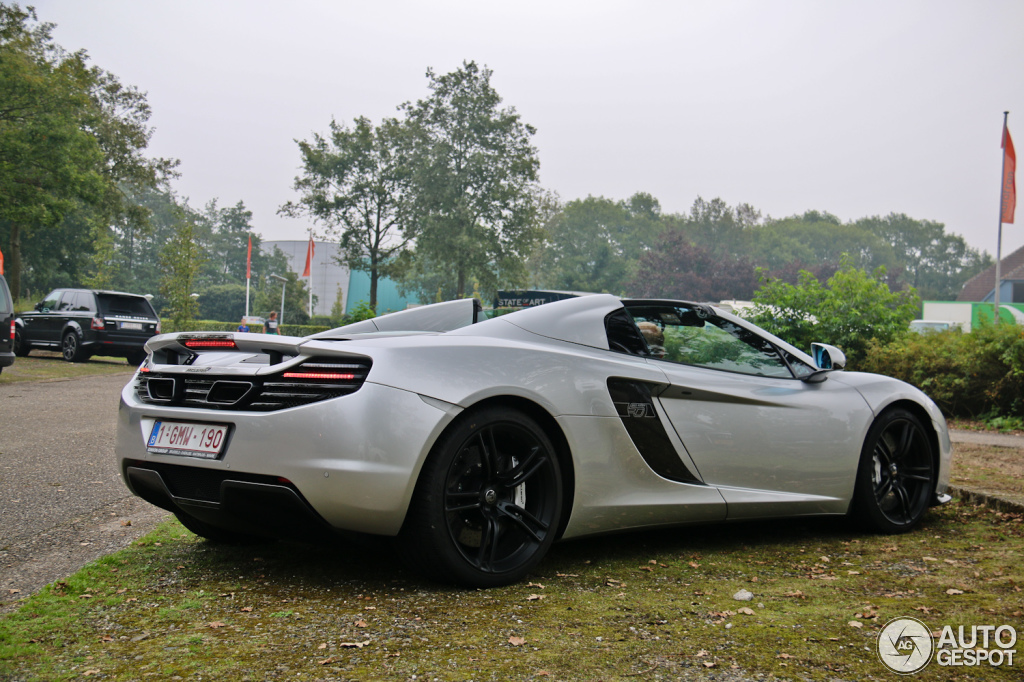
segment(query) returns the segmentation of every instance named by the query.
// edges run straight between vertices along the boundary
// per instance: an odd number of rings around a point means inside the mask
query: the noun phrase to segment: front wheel
[[[424,466],[400,539],[408,563],[438,580],[473,587],[491,587],[517,582],[542,560],[555,538],[561,519],[563,500],[562,479],[556,449],[542,428],[524,412],[492,406],[467,415],[438,441]]]
[[[63,336],[61,349],[63,359],[68,362],[82,362],[88,359],[88,355],[83,351],[79,337],[74,331],[69,331]]]
[[[936,478],[935,462],[932,445],[920,421],[914,414],[902,409],[894,409],[880,416],[870,429],[862,451],[853,502],[853,510],[857,521],[870,530],[891,534],[907,532],[919,522],[928,507],[935,488]]]

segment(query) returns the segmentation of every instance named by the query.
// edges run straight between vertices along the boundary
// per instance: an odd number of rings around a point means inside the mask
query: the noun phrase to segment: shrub
[[[764,279],[753,300],[756,305],[750,318],[753,322],[806,352],[814,341],[836,345],[846,353],[851,368],[861,361],[871,339],[890,342],[908,333],[908,324],[917,314],[920,302],[915,290],[892,292],[884,281],[885,270],[881,267],[870,273],[853,266],[851,258],[844,254],[840,268],[823,284],[811,272],[801,271],[796,286],[776,279]]]
[[[918,387],[930,396],[947,415],[972,418],[1011,417],[1024,416],[1024,328],[1010,324],[982,324],[969,333],[953,330],[936,333],[911,334],[889,343],[871,342],[859,369],[898,378]]]

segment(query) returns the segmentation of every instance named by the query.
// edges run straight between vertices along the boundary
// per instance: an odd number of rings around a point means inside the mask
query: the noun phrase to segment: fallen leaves
[[[338,644],[339,647],[346,648],[356,648],[360,649],[370,644],[371,640],[368,639],[361,642],[342,642]]]
[[[546,595],[535,594],[531,594],[527,596],[527,601],[536,601],[544,599]]]
[[[738,609],[738,613],[746,615],[754,615],[754,611],[748,607],[742,607]]]
[[[965,593],[963,592],[965,591],[954,588],[949,588],[944,592],[948,595],[960,595]]]
[[[848,625],[855,628],[863,628],[863,623],[859,621],[850,621],[849,620]]]
[[[526,642],[525,638],[514,636],[508,638],[508,643],[512,645],[517,647],[519,646],[523,646]]]
[[[218,628],[225,627],[225,623],[224,623],[220,621],[216,621],[208,623],[208,627],[214,629]]]

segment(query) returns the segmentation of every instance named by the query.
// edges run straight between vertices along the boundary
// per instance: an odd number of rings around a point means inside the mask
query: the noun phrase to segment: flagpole
[[[1006,151],[1005,146],[1008,121],[1008,111],[1004,111],[1004,125],[1001,142],[1002,156],[1002,167],[1000,179],[1000,190],[999,219],[997,235],[997,244],[994,303],[994,312],[995,324],[999,324],[1000,318],[999,310],[1000,302],[1001,274],[1001,242],[1003,218],[1003,210],[1005,198],[1003,182],[1005,181],[1006,167]]]
[[[313,258],[312,247],[312,232],[310,229],[309,234],[309,245],[307,246],[309,263],[309,277],[308,281],[309,291],[309,302],[308,306],[310,321],[312,324],[313,310],[313,305],[312,301],[313,293],[312,281],[314,268],[312,262]]]
[[[249,304],[250,296],[251,261],[251,233],[248,238],[247,259],[247,267],[246,290],[246,301],[245,316],[249,318],[250,308]]]

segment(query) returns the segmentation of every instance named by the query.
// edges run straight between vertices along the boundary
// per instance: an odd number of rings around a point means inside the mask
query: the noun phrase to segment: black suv
[[[129,363],[138,365],[146,358],[144,345],[149,338],[160,333],[160,321],[148,299],[140,295],[110,291],[74,289],[59,289],[52,292],[41,302],[35,305],[35,312],[21,313],[16,320],[14,353],[19,356],[27,355],[33,348],[59,350],[67,362],[81,362],[93,355],[126,357]]]
[[[4,276],[0,273],[0,372],[3,368],[12,365],[15,357],[13,351],[15,328],[14,303]]]

